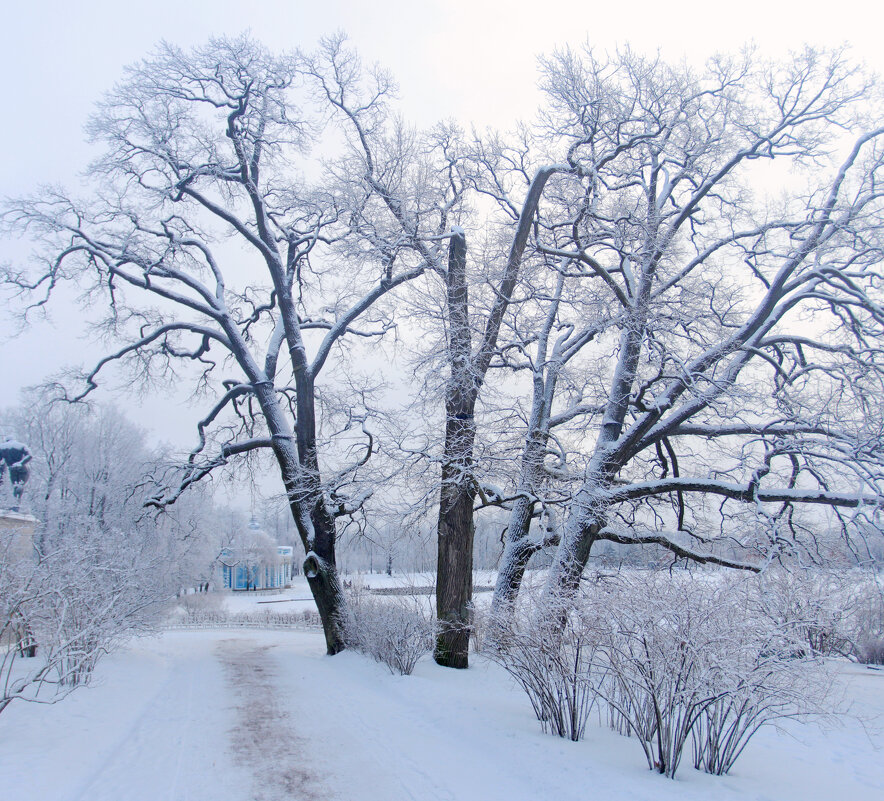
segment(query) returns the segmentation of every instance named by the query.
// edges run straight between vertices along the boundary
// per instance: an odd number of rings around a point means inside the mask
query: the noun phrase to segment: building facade
[[[220,586],[224,589],[243,591],[287,588],[291,586],[292,576],[293,550],[292,546],[275,546],[275,553],[256,553],[234,548],[224,548],[220,555]]]

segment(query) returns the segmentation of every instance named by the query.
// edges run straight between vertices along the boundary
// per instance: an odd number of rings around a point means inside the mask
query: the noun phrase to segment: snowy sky
[[[516,119],[531,117],[537,104],[535,57],[561,44],[589,42],[604,49],[628,43],[641,53],[659,50],[666,59],[699,62],[715,51],[732,50],[751,39],[765,52],[782,55],[806,42],[827,45],[849,42],[858,57],[884,75],[884,53],[880,41],[884,11],[874,0],[844,0],[840,2],[751,0],[726,4],[695,0],[611,2],[600,8],[590,0],[544,0],[538,3],[486,0],[256,0],[154,0],[129,4],[113,0],[33,0],[8,4],[4,10],[0,69],[7,76],[0,139],[0,196],[21,195],[42,182],[75,185],[90,156],[81,131],[94,102],[120,77],[123,65],[144,57],[161,38],[183,46],[202,43],[211,35],[239,33],[247,29],[272,49],[312,48],[321,35],[344,29],[367,61],[377,61],[390,69],[399,82],[401,109],[411,121],[421,126],[446,118],[506,128]],[[66,363],[80,363],[98,348],[66,333],[79,317],[74,308],[55,308],[50,321],[39,323],[11,342],[8,319],[0,318],[0,408],[17,402],[20,387],[35,383]],[[143,423],[164,440],[190,442],[195,409],[169,410],[167,400],[120,398],[121,405],[145,407]],[[0,259],[9,261],[22,253],[15,243],[0,242]]]

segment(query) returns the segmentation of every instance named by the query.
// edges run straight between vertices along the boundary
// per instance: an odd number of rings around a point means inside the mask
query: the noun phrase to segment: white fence
[[[185,616],[168,621],[163,628],[170,629],[214,629],[237,628],[272,629],[315,629],[322,627],[317,611],[307,610],[299,612],[279,612],[269,611],[232,613],[216,610],[194,610],[188,612]]]

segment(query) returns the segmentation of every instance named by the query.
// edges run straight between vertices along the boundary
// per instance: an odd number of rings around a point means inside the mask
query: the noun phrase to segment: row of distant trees
[[[884,156],[881,104],[876,82],[843,53],[806,50],[774,64],[751,50],[716,58],[697,70],[628,52],[560,51],[540,61],[544,106],[514,133],[470,132],[452,122],[417,132],[395,112],[391,76],[363,65],[341,36],[325,39],[314,53],[273,54],[248,37],[215,40],[188,53],[167,44],[131,68],[96,108],[88,132],[100,151],[83,198],[52,188],[6,205],[8,233],[36,240],[34,263],[4,268],[3,285],[27,308],[43,307],[62,283],[76,284],[113,348],[85,374],[54,387],[59,398],[84,399],[117,363],[139,381],[187,383],[206,403],[193,450],[157,482],[146,503],[159,509],[177,505],[193,485],[236,459],[251,458],[277,472],[305,555],[304,566],[322,620],[329,654],[344,648],[338,539],[435,516],[439,664],[467,666],[476,520],[490,506],[506,516],[494,619],[506,620],[531,557],[551,549],[548,592],[561,600],[575,593],[589,557],[604,544],[662,547],[675,558],[757,571],[773,560],[818,560],[817,531],[835,527],[861,558],[863,533],[878,533],[884,460],[881,284]]]

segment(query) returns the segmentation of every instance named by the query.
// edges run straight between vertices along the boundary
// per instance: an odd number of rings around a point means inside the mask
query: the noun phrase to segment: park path
[[[297,736],[292,726],[290,709],[295,701],[281,696],[279,689],[279,667],[273,651],[274,645],[247,639],[236,638],[219,641],[215,653],[223,667],[229,692],[236,704],[234,725],[228,732],[234,761],[252,774],[252,801],[314,801],[329,798],[320,781],[310,770],[311,761],[306,755],[306,742]]]
[[[257,632],[254,638],[241,632],[206,632],[173,632],[160,639],[136,641],[130,648],[100,664],[95,686],[77,692],[54,706],[24,705],[6,711],[0,733],[0,798],[32,798],[49,801],[312,801],[331,797],[304,766],[310,764],[303,741],[295,733],[290,712],[291,696],[282,694],[277,686],[280,670],[273,640]]]

